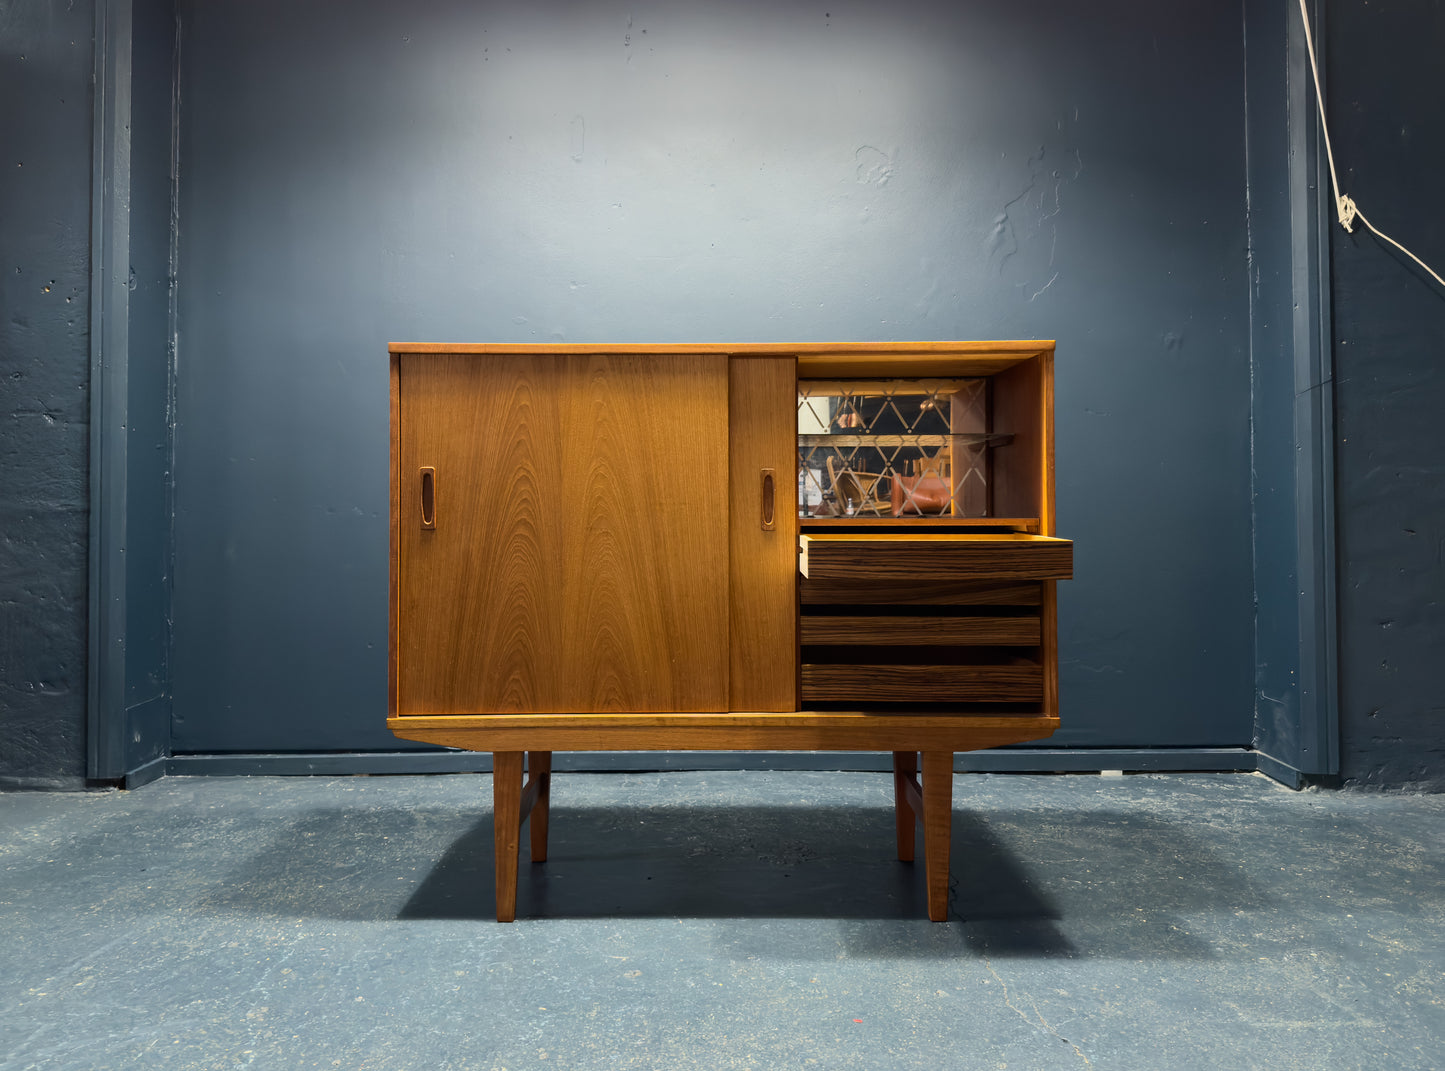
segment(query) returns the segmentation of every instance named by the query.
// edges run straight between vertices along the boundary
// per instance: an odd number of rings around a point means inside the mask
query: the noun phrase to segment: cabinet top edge
[[[657,343],[620,344],[554,343],[455,343],[392,342],[388,348],[391,354],[513,355],[525,354],[714,354],[736,356],[795,356],[809,362],[837,358],[865,358],[871,356],[956,356],[1013,358],[1019,360],[1054,352],[1054,340],[997,340],[993,341],[942,341],[730,344],[716,343],[661,344]]]

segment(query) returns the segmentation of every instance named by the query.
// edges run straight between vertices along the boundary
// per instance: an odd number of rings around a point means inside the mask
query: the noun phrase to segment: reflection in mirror
[[[930,380],[802,380],[798,389],[798,510],[801,517],[918,518],[989,516],[988,449],[1012,438],[988,433],[988,380],[980,378]]]

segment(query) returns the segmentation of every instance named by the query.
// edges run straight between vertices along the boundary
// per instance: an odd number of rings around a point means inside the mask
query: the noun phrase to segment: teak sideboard
[[[947,908],[953,753],[1046,738],[1058,727],[1055,583],[1072,575],[1072,543],[1054,536],[1052,341],[773,345],[391,345],[390,350],[390,621],[388,727],[400,738],[493,753],[497,919],[514,919],[521,826],[530,819],[531,860],[546,859],[551,752],[657,750],[875,750],[893,753],[898,858],[912,861],[918,824],[922,825],[929,918],[943,921]]]

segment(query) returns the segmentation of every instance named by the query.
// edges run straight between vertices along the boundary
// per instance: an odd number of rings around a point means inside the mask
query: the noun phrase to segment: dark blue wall
[[[1248,174],[1253,430],[1256,614],[1256,704],[1259,719],[1255,743],[1271,752],[1295,753],[1300,706],[1297,539],[1295,465],[1297,452],[1294,422],[1277,417],[1292,413],[1297,394],[1293,356],[1294,248],[1291,229],[1292,203],[1290,179],[1287,22],[1299,16],[1277,0],[1246,4]]]
[[[173,180],[173,61],[177,37],[174,0],[132,0],[132,54],[130,211],[126,508],[126,653],[124,677],[125,767],[129,771],[168,753],[170,732],[170,586],[173,551],[171,535],[172,385],[171,275]]]
[[[1338,772],[1334,617],[1333,384],[1329,349],[1325,203],[1319,185],[1322,168],[1307,47],[1298,5],[1276,0],[1245,0],[1247,190],[1248,194],[1255,616],[1255,743],[1262,769],[1287,782]]]
[[[1275,56],[1290,3],[1246,2],[1252,332],[1242,326],[1238,132],[1242,63],[1235,20],[1196,4],[1177,14],[1122,2],[1074,16],[1065,4],[982,5],[956,15],[915,3],[890,12],[695,6],[638,13],[577,4],[544,16],[435,3],[400,14],[383,5],[198,5],[183,12],[197,48],[185,67],[187,185],[183,433],[194,452],[182,469],[180,643],[181,747],[391,747],[379,724],[384,629],[383,344],[391,338],[856,338],[1037,335],[1059,337],[1060,522],[1080,542],[1080,578],[1063,588],[1065,743],[1239,743],[1247,739],[1249,536],[1244,345],[1252,345],[1260,654],[1299,647],[1299,627],[1263,608],[1290,602],[1285,438],[1260,434],[1284,394],[1287,176],[1276,155],[1288,129]],[[0,785],[79,784],[85,769],[85,582],[90,274],[92,6],[3,0],[0,41],[0,257]],[[1342,754],[1346,780],[1366,785],[1445,784],[1436,657],[1442,638],[1441,294],[1417,270],[1369,236],[1332,233],[1337,413]],[[124,699],[131,718],[167,700],[169,526],[165,460],[169,405],[167,193],[168,4],[136,4],[136,141],[128,464],[132,557]],[[1445,240],[1432,196],[1442,138],[1430,71],[1445,29],[1439,3],[1328,7],[1331,113],[1345,185],[1372,217],[1439,265]],[[1262,659],[1253,684],[1287,697],[1288,666]],[[1261,744],[1288,744],[1289,717],[1261,717]]]
[[[1350,784],[1445,787],[1445,695],[1441,669],[1445,640],[1445,289],[1358,225],[1353,236],[1335,227],[1331,247],[1337,388],[1342,768]],[[1331,3],[1328,57],[1331,133],[1342,186],[1371,221],[1445,275],[1445,217],[1440,204],[1441,175],[1445,168],[1445,121],[1439,70],[1445,39],[1445,3],[1380,0],[1368,5]]]
[[[391,748],[383,723],[386,631],[386,342],[391,341],[768,341],[927,338],[1057,338],[1058,528],[1077,540],[1076,580],[1061,586],[1063,745],[1248,745],[1254,732],[1243,52],[1240,10],[1207,2],[761,3],[509,3],[208,0],[183,6],[182,112],[175,601],[175,746],[180,751]]]
[[[85,773],[87,504],[92,96],[92,16],[89,4],[60,5],[44,0],[0,1],[0,301],[0,785],[79,785]]]

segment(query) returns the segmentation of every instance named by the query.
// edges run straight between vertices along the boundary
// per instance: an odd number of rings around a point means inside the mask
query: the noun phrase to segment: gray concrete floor
[[[367,1069],[681,1068],[1178,1069],[1199,1068],[1442,1068],[1445,1054],[1445,798],[1287,791],[1258,776],[957,776],[955,789],[953,922],[926,922],[921,870],[893,860],[890,782],[886,774],[749,772],[557,775],[549,863],[523,867],[517,924],[492,922],[489,776],[207,779],[171,778],[131,793],[0,795],[0,1068],[328,1068]]]

